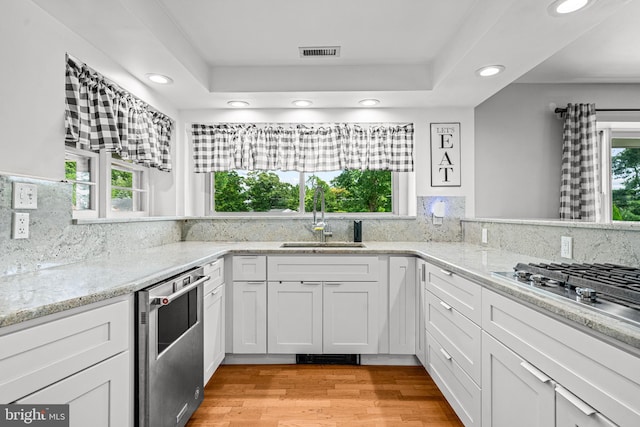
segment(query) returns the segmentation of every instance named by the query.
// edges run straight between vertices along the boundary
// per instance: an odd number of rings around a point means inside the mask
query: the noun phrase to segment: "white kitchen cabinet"
[[[248,353],[266,353],[267,349],[267,286],[266,281],[261,280],[257,281],[233,281],[233,352],[239,354]]]
[[[426,348],[427,354],[426,358],[428,362],[427,369],[436,384],[458,416],[466,427],[477,427],[481,425],[481,391],[479,387],[461,367],[457,360],[442,347],[438,341],[427,332]]]
[[[282,353],[297,354],[321,354],[323,350],[322,333],[322,311],[323,303],[322,282],[316,281],[276,282],[270,281],[268,285],[268,352],[274,354]]]
[[[212,278],[205,283],[204,289],[203,310],[203,327],[204,381],[205,386],[223,360],[225,355],[225,293],[224,270],[224,260],[220,259],[204,267],[204,274]]]
[[[129,366],[130,362],[129,352],[123,352],[96,365],[90,367],[19,400],[14,403],[23,404],[69,404],[69,427],[122,427],[131,425],[132,403]]]
[[[408,354],[413,355],[417,352],[415,344],[416,338],[416,270],[414,257],[401,257],[393,256],[389,258],[389,322],[390,354]]]
[[[416,355],[418,359],[424,367],[427,367],[426,334],[425,314],[427,301],[426,298],[427,293],[426,286],[426,278],[425,261],[421,259],[416,259],[416,280],[417,284],[416,289],[416,307],[417,311],[416,316],[416,335],[415,339]]]
[[[600,418],[604,417],[621,426],[640,426],[640,357],[635,353],[621,349],[595,337],[573,326],[557,320],[540,312],[485,288],[482,293],[482,326],[485,331],[537,369],[542,371],[560,386],[574,394],[577,398],[598,411]],[[483,381],[486,350],[483,343]],[[482,397],[485,403],[489,404],[491,395],[487,395]],[[507,401],[493,402],[493,406],[505,405]],[[580,422],[575,421],[574,426]]]
[[[379,282],[325,282],[323,288],[323,352],[327,354],[377,354],[378,348]]]
[[[263,255],[234,255],[232,261],[232,265],[233,281],[253,281],[266,280],[266,261],[267,257]]]
[[[275,255],[268,257],[268,267],[269,281],[340,281],[357,282],[366,281],[370,282],[379,280],[380,260],[377,256],[344,255]]]
[[[92,305],[85,307],[79,313],[76,309],[70,314],[53,315],[42,319],[45,323],[0,336],[0,403],[10,403],[47,387],[65,378],[70,377],[119,353],[128,351],[131,342],[132,320],[132,296],[117,299],[112,303]],[[131,370],[127,364],[118,375],[126,375],[129,382],[133,381]],[[131,407],[125,406],[124,412]]]
[[[531,364],[520,357],[483,331],[482,336],[483,355],[482,380],[482,422],[484,426],[499,427],[551,427],[555,425],[555,395],[554,384],[551,378]]]
[[[481,286],[449,270],[427,263],[426,266],[426,273],[427,287],[430,292],[437,296],[473,322],[477,324],[481,324]]]

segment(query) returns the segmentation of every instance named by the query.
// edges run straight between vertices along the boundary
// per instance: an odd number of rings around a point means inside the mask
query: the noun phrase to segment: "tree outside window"
[[[612,158],[612,219],[620,221],[640,221],[640,146],[638,147],[612,148]]]

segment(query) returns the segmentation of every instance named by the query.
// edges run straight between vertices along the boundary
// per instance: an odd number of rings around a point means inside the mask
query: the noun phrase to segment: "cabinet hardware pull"
[[[521,366],[530,373],[543,383],[547,383],[548,382],[552,380],[548,377],[548,376],[538,369],[529,363],[525,361],[521,361],[520,366]]]
[[[248,281],[250,282],[246,282],[250,285],[261,285],[265,283],[264,281]]]
[[[448,276],[452,276],[453,273],[449,271],[442,269],[440,269],[440,272]]]
[[[587,416],[593,415],[598,412],[594,408],[587,404],[568,390],[559,385],[556,384],[555,391],[562,396]]]
[[[305,285],[318,285],[322,284],[320,282],[316,282],[302,281],[301,283]]]
[[[440,348],[440,351],[444,357],[448,360],[452,360],[452,356],[442,348]]]
[[[220,286],[218,287],[211,292],[211,295],[215,295],[220,291],[222,287]]]
[[[421,267],[421,272],[422,282],[425,282],[426,280],[426,264],[422,264]]]
[[[343,283],[335,282],[325,282],[325,285],[334,286],[338,286],[342,284]]]
[[[439,302],[441,306],[445,308],[447,310],[452,310],[452,306],[451,306],[447,304],[443,301],[441,301]]]

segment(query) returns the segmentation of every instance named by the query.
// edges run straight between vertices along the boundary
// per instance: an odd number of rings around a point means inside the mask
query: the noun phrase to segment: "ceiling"
[[[55,18],[109,56],[130,73],[153,88],[179,109],[228,108],[227,101],[235,99],[248,101],[252,108],[294,108],[290,102],[297,99],[310,99],[314,108],[355,108],[363,97],[381,100],[378,108],[446,107],[475,106],[512,82],[640,82],[640,76],[640,2],[627,0],[597,0],[584,10],[565,17],[552,16],[546,11],[551,0],[256,0],[31,0]],[[340,56],[336,58],[300,58],[298,47],[341,46]],[[482,79],[476,76],[475,70],[489,64],[503,64],[507,70],[498,76]],[[153,72],[168,75],[175,81],[172,85],[158,86],[146,80],[145,74]]]

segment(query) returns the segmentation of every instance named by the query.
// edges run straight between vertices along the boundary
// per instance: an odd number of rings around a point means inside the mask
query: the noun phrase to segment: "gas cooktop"
[[[493,274],[524,286],[563,297],[587,306],[611,316],[640,326],[640,269],[636,268],[606,263],[599,263],[587,264],[581,263],[569,264],[565,263],[535,264],[518,263],[514,268],[514,272],[497,272]]]

